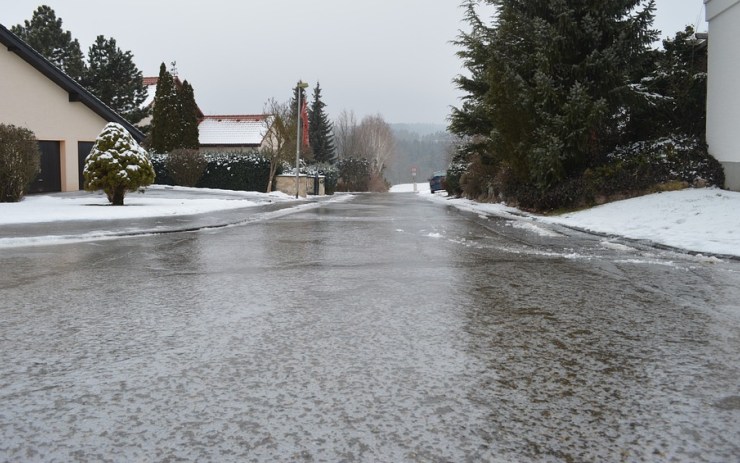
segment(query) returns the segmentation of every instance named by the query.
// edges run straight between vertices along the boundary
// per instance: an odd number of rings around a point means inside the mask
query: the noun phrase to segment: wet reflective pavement
[[[727,462],[740,460],[740,263],[666,252],[555,228],[536,228],[505,220],[466,213],[407,194],[359,196],[347,203],[329,203],[271,220],[205,231],[0,251],[0,461],[413,461],[425,462],[532,461],[536,462],[645,461]]]

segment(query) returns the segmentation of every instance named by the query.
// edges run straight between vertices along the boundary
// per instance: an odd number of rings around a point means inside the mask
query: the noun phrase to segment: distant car
[[[429,182],[431,193],[435,193],[436,191],[440,191],[445,190],[446,186],[445,187],[446,173],[444,172],[435,172],[429,180]]]

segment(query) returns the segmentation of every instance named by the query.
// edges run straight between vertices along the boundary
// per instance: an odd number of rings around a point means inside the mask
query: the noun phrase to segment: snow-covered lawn
[[[262,193],[221,190],[198,189],[179,187],[165,187],[157,184],[149,187],[145,193],[127,193],[124,207],[110,205],[103,193],[88,194],[82,193],[73,196],[53,195],[37,195],[27,196],[19,203],[0,203],[0,225],[10,224],[35,223],[75,220],[105,220],[173,216],[206,213],[215,211],[249,207],[268,202],[287,201],[294,198],[282,193]],[[167,197],[160,194],[166,190],[174,192],[182,197]],[[210,195],[214,197],[203,197]]]
[[[711,188],[705,189],[687,189],[679,191],[659,193],[607,204],[590,209],[557,216],[543,216],[525,213],[501,204],[487,204],[461,199],[453,199],[438,194],[420,193],[425,196],[454,205],[459,208],[482,214],[516,217],[524,221],[558,224],[600,233],[649,241],[700,253],[740,256],[740,193]],[[394,187],[392,191],[409,191],[407,185]]]
[[[659,193],[603,205],[592,209],[568,214],[561,216],[540,218],[539,220],[567,225],[598,232],[623,236],[635,239],[644,239],[670,246],[699,252],[740,256],[740,193],[714,189],[688,189],[679,191]]]

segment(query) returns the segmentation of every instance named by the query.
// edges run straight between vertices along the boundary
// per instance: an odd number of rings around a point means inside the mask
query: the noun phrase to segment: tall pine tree
[[[293,95],[289,104],[290,114],[290,121],[298,121],[299,109],[297,105],[298,92],[300,92],[300,96],[301,106],[305,105],[308,106],[308,102],[305,89],[297,86],[293,90]],[[300,149],[301,157],[308,160],[313,159],[313,154],[311,149],[310,140],[307,146],[302,145]],[[303,124],[301,124],[301,139],[304,139],[303,130]],[[292,150],[295,151],[295,147],[294,140],[291,140]],[[310,130],[310,122],[309,124],[309,132]]]
[[[153,115],[151,125],[150,140],[150,147],[154,152],[161,153],[167,153],[178,147],[179,129],[179,120],[178,99],[174,81],[171,73],[167,69],[164,63],[161,63],[153,105]]]
[[[168,153],[178,148],[199,149],[199,135],[198,124],[199,112],[195,101],[193,87],[186,80],[179,86],[173,76],[162,62],[160,69],[153,106],[153,115],[151,124],[150,147],[153,151],[160,153]]]
[[[35,10],[30,21],[26,20],[23,25],[12,26],[11,31],[22,39],[61,70],[74,79],[79,81],[83,78],[85,71],[84,55],[77,39],[73,39],[70,32],[62,29],[62,18],[57,18],[53,9],[43,4]]]
[[[663,48],[654,51],[650,69],[641,83],[633,88],[643,94],[648,104],[637,107],[630,119],[630,129],[635,133],[635,140],[643,140],[681,134],[693,136],[704,142],[706,133],[706,115],[707,47],[705,41],[697,39],[693,27],[687,26],[685,30],[677,32],[674,37],[663,40]]]
[[[176,91],[178,100],[180,124],[179,131],[180,131],[179,148],[199,149],[198,108],[195,101],[193,88],[186,79]]]
[[[133,56],[130,51],[123,52],[117,45],[114,38],[107,39],[100,34],[89,50],[88,57],[89,64],[82,83],[103,102],[123,116],[134,125],[146,116],[147,110],[141,107],[146,98],[147,90],[143,83],[143,75],[133,62]]]
[[[336,150],[334,142],[332,125],[324,109],[326,106],[321,99],[321,90],[320,85],[317,81],[313,94],[313,99],[308,109],[309,131],[309,141],[314,157],[314,161],[318,163],[334,163],[336,159]]]
[[[454,44],[461,48],[456,54],[462,61],[469,74],[458,75],[453,81],[463,93],[462,99],[463,103],[461,108],[452,107],[449,130],[454,134],[467,139],[488,137],[492,130],[492,122],[490,116],[490,110],[486,101],[486,96],[490,88],[488,80],[488,72],[490,68],[492,29],[486,26],[475,11],[478,0],[469,0],[464,4],[465,12],[465,19],[471,26],[470,32],[462,32]]]
[[[481,23],[469,1],[468,18],[477,34],[462,35],[458,43],[463,45],[464,61],[471,71],[471,78],[457,78],[458,86],[470,92],[467,106],[453,112],[453,128],[467,135],[476,135],[490,126],[487,150],[495,171],[509,171],[517,182],[532,185],[537,191],[544,192],[556,186],[564,179],[580,175],[585,169],[602,161],[603,156],[619,141],[622,115],[636,77],[635,69],[641,65],[657,33],[651,29],[655,0],[485,0],[497,8],[496,22],[490,28],[480,27]]]

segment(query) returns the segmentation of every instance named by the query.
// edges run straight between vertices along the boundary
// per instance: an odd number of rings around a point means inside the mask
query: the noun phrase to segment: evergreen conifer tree
[[[114,38],[107,39],[100,34],[89,50],[88,57],[89,64],[82,83],[103,102],[123,116],[130,122],[135,124],[145,117],[147,110],[141,107],[146,98],[147,90],[143,83],[143,75],[133,62],[133,56],[130,51],[123,52],[117,45]]]
[[[305,104],[308,109],[308,102],[306,92],[304,88],[297,87],[293,89],[293,95],[289,105],[290,114],[289,123],[294,125],[294,121],[298,121],[299,108],[297,106],[297,101],[298,91],[300,91],[301,99],[301,107]],[[313,159],[313,154],[311,148],[310,139],[309,144],[300,148],[301,158],[308,160]],[[294,137],[290,142],[292,145],[292,150],[294,153],[296,149]],[[303,130],[303,124],[301,124],[301,139],[304,139]],[[310,130],[310,120],[309,122],[309,132]],[[303,142],[299,140],[298,142]]]
[[[86,159],[83,174],[85,181],[85,190],[90,191],[103,190],[113,205],[123,205],[126,192],[133,191],[151,184],[155,178],[155,171],[146,151],[139,145],[124,127],[116,123],[108,123],[98,137],[90,153]]]
[[[474,33],[461,36],[459,42],[465,47],[461,54],[472,78],[457,78],[458,86],[469,91],[468,105],[452,113],[453,130],[468,135],[477,135],[481,132],[488,137],[489,164],[499,171],[504,170],[513,174],[517,182],[532,185],[540,192],[545,192],[567,178],[580,175],[586,168],[602,161],[604,156],[620,139],[620,121],[634,81],[636,67],[640,67],[657,33],[651,29],[655,0],[587,0],[583,1],[517,0],[485,0],[498,8],[495,24],[491,28],[480,27],[481,22],[473,10],[474,1],[469,2],[468,20],[473,22]]]
[[[706,107],[707,51],[706,42],[696,38],[693,27],[687,26],[685,30],[677,32],[674,37],[663,40],[663,48],[653,52],[651,66],[641,83],[633,87],[636,91],[644,96],[647,104],[638,106],[630,120],[630,128],[635,135],[635,140],[642,140],[680,134],[691,135],[704,142],[706,131]]]
[[[151,135],[150,148],[157,153],[167,153],[178,147],[179,139],[179,121],[178,98],[173,77],[166,67],[164,63],[161,63],[153,106],[153,115],[151,125]]]
[[[195,100],[193,88],[186,79],[180,88],[177,89],[177,93],[179,105],[180,127],[179,148],[195,149],[199,149],[198,109]]]
[[[465,12],[465,19],[471,26],[471,32],[462,32],[454,44],[462,49],[456,53],[463,63],[469,74],[457,76],[453,81],[464,94],[462,98],[463,104],[461,108],[452,108],[449,130],[461,138],[486,137],[490,135],[492,128],[489,108],[486,101],[486,96],[490,87],[488,80],[488,73],[491,51],[492,29],[486,26],[478,16],[475,8],[479,0],[469,0],[464,4]]]
[[[79,81],[83,78],[85,71],[84,55],[77,39],[72,39],[71,33],[62,29],[62,18],[57,18],[53,9],[43,4],[35,10],[30,21],[25,19],[24,25],[12,26],[11,31],[22,39],[53,64],[75,80]]]
[[[313,93],[313,99],[308,109],[309,131],[309,140],[314,157],[315,162],[322,163],[334,163],[336,159],[336,151],[334,143],[332,125],[324,109],[325,105],[321,99],[321,90],[320,85],[318,81]]]

